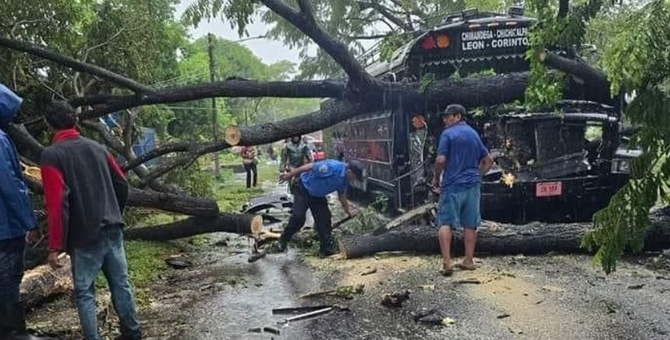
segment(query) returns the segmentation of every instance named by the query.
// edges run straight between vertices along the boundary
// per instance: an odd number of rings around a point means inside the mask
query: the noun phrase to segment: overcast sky
[[[254,39],[240,43],[247,47],[266,63],[273,63],[282,60],[288,60],[299,64],[298,50],[292,51],[280,42],[266,39]],[[219,18],[210,19],[210,23],[205,20],[196,28],[190,31],[192,38],[196,39],[211,33],[217,36],[234,41],[240,39],[236,29],[231,28],[229,23]],[[247,29],[251,37],[262,35],[266,33],[269,28],[257,19],[253,24],[249,25]],[[177,7],[177,16],[180,17],[186,8],[196,0],[181,0],[181,3]]]

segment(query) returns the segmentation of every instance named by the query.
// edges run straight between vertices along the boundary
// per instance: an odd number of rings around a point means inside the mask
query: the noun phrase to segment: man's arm
[[[311,171],[313,167],[313,163],[308,163],[301,166],[290,171],[289,172],[288,174],[290,178],[297,176],[304,172]]]
[[[43,152],[40,166],[43,185],[45,205],[47,213],[48,239],[48,248],[49,252],[59,252],[64,250],[67,232],[68,222],[68,189],[65,183],[64,178],[55,158],[47,151]]]
[[[124,173],[116,161],[110,153],[107,153],[106,157],[112,179],[113,186],[119,207],[120,211],[123,212],[127,202],[128,195],[129,189],[129,185]]]
[[[485,156],[481,159],[479,167],[480,175],[483,176],[492,168],[493,164],[493,159],[490,154],[487,153],[486,156]]]
[[[483,176],[492,168],[493,164],[493,159],[490,154],[488,150],[484,145],[480,138],[479,140],[480,155],[480,159],[479,170],[481,176]]]
[[[338,199],[340,202],[343,209],[349,216],[353,216],[353,213],[349,204],[345,190],[341,190],[343,191],[338,191]]]
[[[447,160],[449,148],[449,141],[447,135],[441,134],[440,138],[438,150],[433,169],[434,175],[432,183],[433,187],[438,187],[440,182],[439,182],[445,167]]]

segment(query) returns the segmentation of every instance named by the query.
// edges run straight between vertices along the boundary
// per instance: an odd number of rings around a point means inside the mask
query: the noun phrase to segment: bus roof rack
[[[508,10],[508,15],[511,16],[524,16],[525,11],[523,6],[511,6]]]

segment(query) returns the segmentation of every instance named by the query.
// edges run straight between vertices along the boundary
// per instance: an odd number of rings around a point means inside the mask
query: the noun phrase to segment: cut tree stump
[[[483,227],[479,229],[476,249],[477,253],[501,255],[514,255],[518,254],[533,255],[545,254],[551,252],[576,253],[588,253],[587,249],[580,247],[581,241],[586,232],[592,229],[592,223],[575,223],[553,224],[535,222],[523,225],[497,224],[495,228],[489,228]],[[438,229],[431,226],[410,226],[404,228],[387,232],[380,235],[375,235],[371,233],[355,236],[346,237],[340,243],[341,257],[349,259],[363,257],[382,252],[413,252],[427,254],[439,254],[440,250],[437,237]],[[655,210],[651,215],[652,226],[648,229],[645,239],[644,249],[649,251],[670,248],[670,207]],[[463,251],[463,242],[461,230],[454,229],[454,237],[452,241],[452,252],[461,255]]]
[[[239,144],[241,139],[241,132],[239,128],[235,126],[229,126],[225,128],[224,133],[224,141],[230,145],[235,146]]]
[[[55,296],[66,293],[72,290],[71,269],[71,264],[68,257],[61,260],[63,267],[55,269],[48,265],[41,265],[25,272],[20,288],[22,302],[26,308],[32,308],[49,299]]]
[[[219,214],[219,216],[213,218],[197,216],[188,218],[175,222],[148,227],[127,229],[124,234],[125,239],[132,240],[142,239],[140,240],[163,241],[178,239],[207,233],[220,232],[226,232],[247,235],[259,235],[263,228],[263,219],[261,215],[243,214]]]

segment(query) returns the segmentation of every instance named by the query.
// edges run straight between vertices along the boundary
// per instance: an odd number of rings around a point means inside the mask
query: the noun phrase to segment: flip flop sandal
[[[448,268],[450,269],[441,269],[440,272],[441,275],[444,276],[448,277],[452,275],[453,273],[453,268]]]
[[[461,263],[459,263],[455,266],[462,270],[474,270],[478,268],[478,266],[476,265],[468,266]]]

